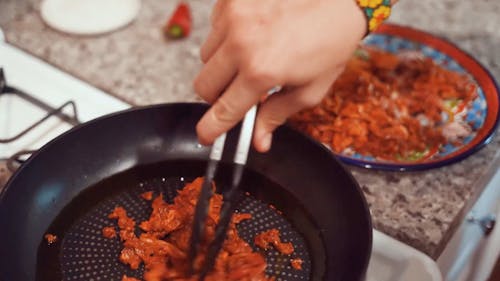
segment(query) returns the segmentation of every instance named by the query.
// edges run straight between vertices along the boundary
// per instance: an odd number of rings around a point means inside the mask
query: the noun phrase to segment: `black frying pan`
[[[115,205],[124,205],[136,220],[145,219],[149,206],[137,196],[146,189],[164,193],[168,201],[175,197],[175,190],[183,186],[184,182],[203,174],[209,149],[196,144],[195,124],[208,107],[200,104],[169,104],[133,109],[103,117],[80,126],[57,138],[38,151],[15,173],[0,196],[0,281],[119,280],[123,273],[140,277],[141,271],[133,272],[117,261],[121,247],[118,241],[101,238],[101,227],[112,224],[105,217]],[[304,259],[304,271],[295,271],[289,267],[289,258],[272,251],[264,253],[269,264],[268,273],[276,276],[278,280],[363,280],[371,251],[372,228],[368,208],[358,184],[327,149],[296,131],[283,127],[276,131],[271,152],[265,154],[251,153],[241,188],[251,194],[240,202],[239,209],[253,214],[255,218],[239,226],[241,236],[251,243],[254,234],[272,227],[279,227],[285,241],[292,241],[297,249],[295,256]],[[216,180],[222,193],[231,169],[230,165],[222,165]],[[50,246],[42,238],[48,232],[58,235],[59,241]],[[282,216],[267,205],[272,204],[282,211]],[[234,145],[235,138],[229,136],[228,143]]]

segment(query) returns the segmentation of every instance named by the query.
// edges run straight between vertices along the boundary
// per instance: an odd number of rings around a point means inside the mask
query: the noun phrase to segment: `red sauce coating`
[[[141,197],[146,200],[149,201],[151,201],[153,198],[153,192],[151,191],[147,191],[149,192],[145,192],[141,194]]]
[[[50,245],[56,242],[57,240],[57,236],[49,233],[44,236],[44,237],[49,245]]]
[[[121,281],[139,281],[141,280],[131,277],[129,277],[125,275],[123,276]]]
[[[105,226],[102,230],[102,235],[106,238],[111,239],[116,237],[116,231],[114,227],[110,226],[106,227]]]
[[[294,258],[293,260],[292,258],[290,262],[292,267],[293,268],[296,270],[302,270],[302,263],[303,263],[302,259],[298,258]]]
[[[265,250],[269,249],[270,245],[274,246],[276,250],[283,254],[288,255],[293,254],[294,250],[292,243],[285,243],[281,241],[280,236],[279,230],[275,229],[271,229],[261,233],[256,236],[254,241],[255,245]]]

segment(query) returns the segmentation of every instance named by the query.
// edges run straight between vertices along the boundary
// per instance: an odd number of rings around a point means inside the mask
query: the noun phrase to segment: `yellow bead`
[[[376,8],[378,6],[382,4],[383,0],[369,0],[368,7],[372,8]]]

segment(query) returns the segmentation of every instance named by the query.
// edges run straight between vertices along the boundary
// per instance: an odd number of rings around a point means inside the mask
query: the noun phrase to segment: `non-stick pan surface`
[[[99,233],[99,211],[105,217],[106,209],[116,203],[127,204],[137,211],[136,216],[141,217],[140,208],[133,195],[146,189],[175,194],[175,189],[181,187],[180,182],[202,175],[209,148],[198,145],[194,128],[196,123],[208,107],[200,104],[169,104],[129,110],[101,118],[78,127],[49,143],[29,159],[10,180],[0,197],[0,281],[115,280],[83,273],[82,269],[93,270],[97,259],[109,256],[115,270],[123,270],[113,254],[100,253],[83,259],[81,251],[97,252],[98,246],[89,233]],[[261,216],[256,222],[242,227],[242,236],[250,241],[254,231],[277,224],[285,234],[299,244],[297,255],[307,259],[305,272],[294,274],[277,273],[280,280],[362,280],[367,268],[371,247],[371,228],[369,212],[361,192],[353,178],[325,148],[291,129],[283,127],[276,132],[272,150],[266,154],[251,153],[242,188],[251,195],[241,202],[238,208]],[[217,180],[222,191],[231,166],[221,166]],[[61,240],[51,247],[42,238],[47,231],[58,235]],[[266,208],[271,203],[284,213],[279,217]],[[278,268],[272,259],[270,269]],[[73,274],[72,263],[80,274]],[[234,137],[228,140],[234,145]],[[80,260],[71,260],[76,255]],[[105,261],[98,266],[107,266]]]

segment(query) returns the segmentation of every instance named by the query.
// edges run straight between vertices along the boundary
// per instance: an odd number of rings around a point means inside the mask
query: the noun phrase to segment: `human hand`
[[[320,102],[327,92],[333,82],[342,71],[344,66],[366,31],[366,21],[362,12],[354,0],[291,0],[287,1],[277,0],[256,1],[240,0],[218,0],[212,14],[212,29],[201,49],[201,58],[205,64],[195,81],[195,90],[203,99],[213,104],[197,125],[197,132],[201,144],[211,144],[217,136],[227,131],[243,118],[248,109],[259,102],[263,94],[277,85],[284,85],[284,90],[266,99],[259,108],[254,133],[253,146],[262,153],[270,149],[272,138],[272,132],[290,116],[305,108],[313,106]]]

